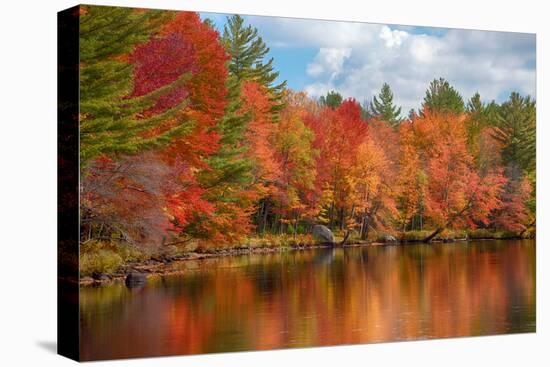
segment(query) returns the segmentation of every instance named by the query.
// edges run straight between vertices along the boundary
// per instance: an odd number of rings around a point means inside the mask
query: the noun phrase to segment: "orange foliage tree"
[[[326,107],[321,110],[318,116],[309,116],[306,120],[307,124],[315,133],[314,147],[319,150],[319,156],[317,160],[317,176],[316,183],[317,193],[316,204],[320,211],[320,220],[328,223],[332,227],[337,221],[341,229],[345,227],[346,212],[350,212],[352,208],[349,198],[351,188],[348,177],[352,168],[356,161],[359,148],[367,135],[367,124],[361,117],[361,109],[358,103],[352,99],[347,99],[338,108],[334,109]]]
[[[506,181],[502,171],[498,169],[480,176],[475,167],[472,155],[467,151],[467,134],[463,116],[424,110],[422,116],[413,120],[411,125],[420,154],[424,160],[425,168],[428,179],[426,201],[426,215],[436,230],[424,240],[429,241],[446,228],[461,228],[465,226],[475,228],[480,224],[487,225],[490,220],[490,214],[501,206],[500,196]]]

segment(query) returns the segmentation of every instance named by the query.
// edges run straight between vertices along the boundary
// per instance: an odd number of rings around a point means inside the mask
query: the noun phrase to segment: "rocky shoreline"
[[[135,282],[131,279],[139,279],[153,277],[160,277],[178,274],[188,271],[186,267],[179,265],[185,262],[197,261],[201,261],[223,257],[253,254],[262,254],[304,250],[335,247],[331,244],[318,244],[316,245],[281,247],[259,247],[219,249],[204,253],[191,252],[186,254],[172,257],[156,257],[142,262],[130,263],[126,264],[113,274],[100,274],[92,276],[84,276],[79,279],[80,286],[99,286],[108,284],[114,282],[126,282],[128,285]],[[374,243],[368,243],[352,243],[345,246],[359,246],[374,245]],[[383,245],[382,242],[377,245]]]
[[[422,241],[401,241],[392,239],[391,241],[381,242],[355,241],[346,243],[344,246],[336,246],[330,243],[321,243],[313,245],[301,245],[282,247],[240,247],[224,249],[217,249],[206,252],[192,252],[181,255],[171,257],[165,256],[152,258],[142,262],[128,263],[124,265],[117,271],[111,274],[99,274],[92,276],[84,276],[79,279],[80,286],[100,286],[116,282],[126,282],[128,286],[136,285],[140,285],[142,281],[150,277],[161,277],[171,275],[180,274],[190,270],[182,264],[192,262],[200,262],[205,260],[223,257],[253,254],[261,254],[276,253],[290,251],[300,251],[314,249],[336,247],[381,246],[416,244]],[[459,238],[455,239],[440,239],[432,242],[439,243],[460,242],[472,240],[478,241],[485,240],[493,240],[496,238],[480,238],[476,239]]]

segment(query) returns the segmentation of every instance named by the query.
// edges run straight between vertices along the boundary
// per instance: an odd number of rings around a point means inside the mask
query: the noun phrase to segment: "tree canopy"
[[[164,12],[83,5],[80,17],[81,62],[80,66],[81,230],[83,243],[93,240],[127,242],[139,247],[163,248],[167,244],[192,244],[201,249],[244,244],[252,237],[287,236],[307,238],[314,224],[323,223],[341,235],[369,241],[387,233],[405,239],[407,231],[418,231],[428,241],[449,231],[506,230],[523,236],[535,227],[536,147],[536,100],[513,92],[505,102],[485,101],[478,92],[465,103],[458,91],[441,77],[430,82],[420,109],[404,117],[387,82],[366,106],[334,89],[317,99],[301,91],[290,90],[281,79],[260,32],[239,16],[229,17],[221,35],[211,22],[192,12]]]
[[[428,109],[432,111],[443,112],[447,112],[456,114],[460,114],[464,112],[465,108],[463,99],[456,89],[449,84],[449,82],[442,78],[434,79],[430,84],[426,92],[422,106],[422,110]]]

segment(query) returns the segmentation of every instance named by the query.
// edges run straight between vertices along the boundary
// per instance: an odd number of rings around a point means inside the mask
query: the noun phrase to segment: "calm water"
[[[466,243],[423,245],[362,247],[297,251],[275,254],[261,254],[185,262],[186,274],[150,281],[141,289],[129,289],[119,284],[98,288],[83,288],[80,295],[81,309],[81,358],[86,360],[316,346],[526,332],[535,332],[535,241],[484,241]]]

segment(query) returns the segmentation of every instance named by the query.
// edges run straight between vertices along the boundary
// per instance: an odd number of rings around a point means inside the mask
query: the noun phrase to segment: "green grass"
[[[426,237],[430,235],[433,231],[421,230],[423,231],[417,230],[419,231],[408,231],[398,235],[396,238],[399,240],[409,242],[415,242],[424,240]]]
[[[80,270],[81,276],[92,276],[96,274],[109,274],[117,271],[123,263],[123,258],[118,254],[110,250],[99,250],[95,252],[88,252],[80,255]]]
[[[502,239],[519,238],[520,234],[516,232],[510,231],[501,230],[483,229],[477,229],[468,231],[468,237],[471,239]]]
[[[157,257],[174,258],[194,252],[207,253],[216,253],[222,250],[251,249],[285,249],[289,248],[314,246],[316,243],[310,234],[284,234],[280,235],[266,234],[249,237],[234,246],[219,246],[197,247],[197,242],[188,242],[181,245],[170,245],[155,249],[145,248],[140,248],[116,241],[94,241],[80,245],[80,270],[81,276],[90,276],[115,273],[128,263],[141,262]],[[478,229],[474,230],[445,230],[435,237],[434,241],[465,239],[501,239],[518,238],[519,234],[515,232],[485,229]],[[390,233],[370,231],[367,241],[361,241],[356,232],[352,233],[348,240],[352,243],[368,242],[366,243],[384,242],[386,235],[391,234],[399,241],[406,242],[421,242],[434,231],[425,230],[421,231],[409,231],[402,233]],[[334,234],[337,244],[343,240],[343,232],[336,230]],[[532,233],[526,233],[525,237],[530,235]]]
[[[480,239],[503,239],[518,238],[519,234],[515,232],[501,230],[487,229],[463,230],[450,230],[446,229],[436,236],[433,240],[437,241],[448,240],[458,240],[467,238],[471,240]],[[421,241],[433,232],[433,230],[425,230],[421,231],[408,231],[402,234],[400,234],[395,238],[408,242],[416,242]]]
[[[81,276],[90,276],[102,274],[111,274],[120,269],[123,264],[131,262],[137,262],[146,260],[151,257],[151,253],[143,249],[139,249],[132,246],[117,242],[92,241],[92,242],[80,245],[80,272]]]
[[[310,246],[315,245],[315,242],[310,234],[299,234],[295,236],[292,234],[284,234],[280,235],[266,234],[264,235],[251,237],[244,240],[241,245],[236,247],[255,248],[283,248],[301,246]]]

